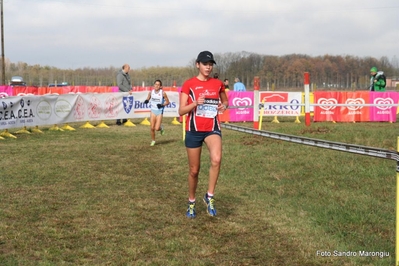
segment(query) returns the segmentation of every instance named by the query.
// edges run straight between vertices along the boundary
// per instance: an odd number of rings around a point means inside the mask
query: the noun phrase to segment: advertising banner
[[[397,106],[386,106],[389,105],[393,105],[398,103],[399,95],[397,92],[371,92],[370,95],[370,103],[377,105],[370,107],[370,121],[381,121],[396,122]]]
[[[254,93],[252,92],[243,92],[229,91],[228,94],[229,102],[229,106],[232,107],[239,107],[237,108],[229,108],[229,113],[230,121],[233,122],[247,121],[251,121],[253,120],[254,100]],[[239,106],[252,106],[250,107],[242,107],[242,108]]]
[[[260,91],[260,102],[264,104],[264,111],[263,116],[301,116],[301,106],[302,92],[273,92],[267,91],[269,92]]]
[[[30,95],[9,97],[0,99],[1,104],[0,113],[0,129],[5,129],[22,127],[27,126],[27,127],[89,121],[131,118],[142,118],[150,116],[150,104],[143,103],[149,92],[139,92],[137,93],[106,93],[82,94],[42,95],[40,96]],[[178,101],[179,97],[177,92],[168,92],[167,94],[170,101],[169,105],[164,108],[164,117],[178,117]]]
[[[315,122],[320,121],[338,121],[340,114],[340,108],[334,105],[341,102],[341,93],[332,91],[318,91],[314,93],[314,98],[315,104],[319,104],[314,108],[314,115],[313,119]]]
[[[319,106],[315,106],[314,117],[314,122],[323,121],[350,122],[364,122],[368,121],[391,122],[396,122],[397,106],[393,106],[398,102],[399,96],[398,92],[373,92],[367,91],[345,92],[339,92],[321,91],[314,93],[315,101]],[[340,104],[345,106],[335,106]]]
[[[366,106],[355,106],[358,105],[365,104],[370,102],[369,97],[370,93],[366,91],[358,91],[356,92],[342,92],[340,98],[343,104],[349,105],[347,106],[341,106],[336,108],[340,110],[339,116],[338,114],[336,122],[356,122],[369,121],[370,114],[370,107]]]
[[[13,94],[12,87],[10,86],[0,86],[0,98],[9,97],[7,96],[12,96]]]

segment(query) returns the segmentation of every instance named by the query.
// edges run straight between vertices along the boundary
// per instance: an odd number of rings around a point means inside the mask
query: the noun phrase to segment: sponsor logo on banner
[[[241,97],[237,97],[232,100],[233,107],[234,106],[251,106],[252,104],[252,100],[250,97],[246,97],[240,98]],[[240,107],[242,108],[237,108],[234,113],[237,115],[247,115],[250,113],[250,109],[247,107]]]
[[[101,113],[101,103],[99,99],[97,97],[93,96],[94,97],[91,97],[88,108],[88,116],[92,119],[99,118]]]
[[[55,111],[55,113],[58,117],[63,118],[67,117],[70,113],[72,109],[72,106],[67,100],[63,99],[59,99],[61,100],[57,100],[54,107]]]
[[[232,100],[233,106],[251,106],[252,104],[252,99],[248,97],[241,98],[237,97]],[[238,108],[239,110],[243,110],[247,108],[243,107],[242,108]]]
[[[85,107],[84,109],[85,103],[83,97],[79,96],[78,97],[75,104],[74,113],[74,118],[78,121],[82,120],[84,119],[85,111]]]
[[[327,98],[322,98],[318,99],[317,103],[320,104],[320,108],[326,111],[330,111],[335,109],[337,107],[334,105],[338,104],[338,103],[337,99],[333,98],[325,99]],[[329,104],[325,106],[324,106],[321,104]]]
[[[15,124],[17,119],[22,120],[20,121],[25,122],[25,118],[30,118],[35,117],[33,113],[33,111],[30,107],[30,100],[28,106],[25,107],[25,103],[24,99],[21,99],[18,106],[17,104],[13,110],[14,105],[13,101],[8,103],[4,101],[2,103],[3,108],[0,112],[0,120],[11,120],[7,123],[10,124]]]
[[[133,106],[134,98],[131,94],[130,96],[124,96],[123,99],[123,106],[126,113],[129,114],[132,109],[134,108],[132,108]]]
[[[4,110],[6,110],[8,108],[7,103],[3,101],[2,103],[3,109]]]
[[[261,99],[261,103],[263,100],[265,103],[272,102],[288,102],[288,93],[276,93],[270,94],[272,93],[266,93],[267,96],[263,96]]]
[[[116,117],[117,113],[116,111],[117,101],[115,96],[114,95],[110,95],[110,96],[106,98],[105,105],[105,115],[107,118],[111,118]]]
[[[52,111],[52,109],[50,103],[45,100],[43,100],[39,102],[36,108],[36,112],[38,117],[42,120],[46,121],[47,120],[51,117]]]
[[[8,95],[6,92],[0,92],[0,98],[4,98],[9,96]]]
[[[350,98],[346,100],[345,104],[348,104],[347,108],[352,111],[356,111],[361,109],[364,107],[362,106],[352,106],[354,105],[365,104],[365,100],[362,98]]]
[[[260,92],[260,98],[264,105],[263,115],[285,116],[289,116],[300,115],[300,93],[273,92]]]
[[[374,100],[374,104],[377,104],[376,108],[384,111],[392,108],[392,106],[378,106],[378,103],[379,104],[394,105],[394,103],[393,99],[389,98],[375,98]]]

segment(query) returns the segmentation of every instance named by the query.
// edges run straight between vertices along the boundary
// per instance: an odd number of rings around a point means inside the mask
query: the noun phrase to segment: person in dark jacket
[[[229,81],[226,77],[226,79],[224,79],[224,83],[225,89],[229,89]]]
[[[119,89],[119,92],[128,92],[132,90],[132,86],[130,76],[129,77],[130,66],[127,64],[125,64],[121,67],[123,68],[119,70],[116,78],[117,82],[117,85]],[[123,119],[122,123],[120,119],[117,119],[116,124],[119,125],[123,125],[121,124],[127,122],[127,119]]]

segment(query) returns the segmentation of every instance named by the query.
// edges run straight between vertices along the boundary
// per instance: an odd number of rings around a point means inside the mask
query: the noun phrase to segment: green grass
[[[150,147],[150,129],[134,119],[135,127],[120,127],[112,125],[108,128],[82,129],[75,123],[76,131],[53,131],[43,128],[44,134],[16,134],[17,139],[9,138],[0,141],[2,156],[0,164],[0,265],[395,265],[395,221],[396,161],[388,160],[290,143],[223,129],[223,162],[215,197],[218,216],[213,218],[206,215],[205,204],[197,205],[197,219],[190,220],[185,217],[187,197],[187,160],[180,126],[172,125],[170,119],[165,119],[166,136],[157,135],[157,145]],[[293,135],[396,150],[398,125],[394,123],[314,123],[309,127],[285,118],[278,124],[264,118],[263,129]],[[389,252],[390,257],[359,257],[318,256],[316,251],[327,251],[333,254],[334,250],[343,252],[364,250]],[[197,198],[201,198],[207,187],[208,153],[204,148]],[[252,123],[242,123],[243,126],[252,127]]]

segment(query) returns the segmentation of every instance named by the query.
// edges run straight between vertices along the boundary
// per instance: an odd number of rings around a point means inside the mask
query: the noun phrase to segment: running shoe
[[[150,146],[154,146],[155,145],[155,141],[152,141],[150,145]]]
[[[195,203],[196,202],[189,202],[188,204],[188,208],[186,214],[187,218],[196,218]]]
[[[161,132],[160,130],[161,135],[164,135],[165,133],[164,127],[162,125],[161,127]]]
[[[216,210],[214,205],[215,203],[215,199],[212,197],[208,197],[207,192],[204,196],[203,200],[204,202],[207,206],[207,211],[210,216],[216,216]]]

